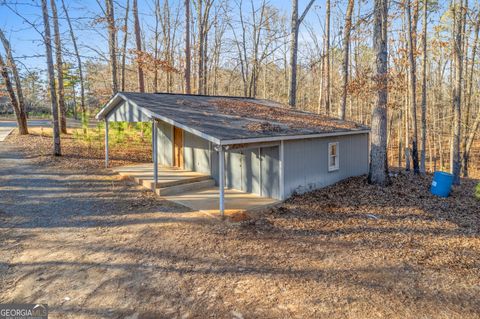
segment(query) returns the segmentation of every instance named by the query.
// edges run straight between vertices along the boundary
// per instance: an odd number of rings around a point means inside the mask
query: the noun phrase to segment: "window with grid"
[[[334,171],[339,169],[339,165],[338,146],[339,142],[334,142],[336,143],[329,143],[328,146],[328,152],[329,156],[328,161],[329,171]]]

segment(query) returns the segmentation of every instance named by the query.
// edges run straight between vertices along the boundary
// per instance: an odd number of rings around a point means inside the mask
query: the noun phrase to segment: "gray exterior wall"
[[[210,148],[210,142],[185,131],[183,133],[184,161],[185,169],[199,172],[207,174],[211,173],[210,164],[211,153]],[[173,166],[173,127],[172,125],[162,121],[157,121],[157,133],[158,157],[159,165],[164,166]]]
[[[284,141],[284,186],[285,198],[291,196],[294,192],[301,193],[333,184],[345,178],[367,174],[369,167],[369,145],[368,134],[357,134],[334,137],[312,139]],[[339,160],[339,169],[335,171],[329,172],[328,167],[328,144],[332,142],[338,142]]]
[[[127,101],[123,101],[116,106],[108,115],[108,121],[113,122],[118,122],[122,121],[127,122],[149,122],[150,118],[145,115],[141,110]]]
[[[173,126],[167,123],[161,121],[157,121],[157,144],[158,148],[157,152],[158,156],[158,162],[160,166],[173,166]]]
[[[184,148],[184,159],[185,169],[199,172],[207,174],[211,174],[211,147],[210,142],[204,139],[185,131],[183,133],[184,142],[183,140]]]
[[[229,151],[225,153],[225,179],[226,187],[236,189],[266,197],[280,199],[279,168],[279,146],[270,146],[268,147],[259,147],[250,149]],[[218,181],[218,169],[216,169],[214,178]],[[215,152],[215,163],[218,164],[218,156]]]

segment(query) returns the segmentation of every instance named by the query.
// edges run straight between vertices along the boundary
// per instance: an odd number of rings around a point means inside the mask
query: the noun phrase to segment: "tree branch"
[[[307,6],[298,20],[298,25],[300,25],[304,19],[306,15],[315,1],[316,0],[310,0],[309,4]]]

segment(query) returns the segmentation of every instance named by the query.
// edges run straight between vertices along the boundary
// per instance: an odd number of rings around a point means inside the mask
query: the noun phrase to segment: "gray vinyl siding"
[[[261,165],[261,185],[262,189],[261,192],[261,196],[269,197],[279,199],[281,198],[280,194],[279,183],[279,146],[275,147],[271,147],[261,148],[261,156],[262,160]]]
[[[210,174],[210,142],[204,139],[184,131],[184,157],[185,169],[199,172],[203,173]]]
[[[225,156],[225,169],[226,167],[225,178],[227,187],[236,189],[251,193],[259,194],[261,193],[260,178],[260,162],[259,149],[251,149],[247,150],[226,152]]]
[[[285,197],[291,196],[294,192],[301,193],[327,186],[349,177],[367,174],[369,161],[368,156],[369,145],[368,134],[355,134],[342,136],[300,140],[284,141],[284,185]],[[328,167],[328,144],[332,142],[338,142],[339,165],[339,169],[335,171],[329,172]]]
[[[160,166],[173,166],[173,126],[169,124],[162,121],[157,121],[157,144],[158,148],[157,152],[158,156],[158,162]]]
[[[226,187],[236,189],[261,196],[280,199],[279,180],[279,146],[265,147],[255,148],[238,151],[229,151],[225,153],[225,183]],[[218,184],[218,158],[216,151],[213,155],[212,168],[213,175]]]
[[[108,121],[113,122],[122,122],[120,121],[129,122],[149,122],[150,118],[145,115],[141,110],[141,109],[137,107],[128,101],[125,101],[120,103],[109,113],[108,117]]]

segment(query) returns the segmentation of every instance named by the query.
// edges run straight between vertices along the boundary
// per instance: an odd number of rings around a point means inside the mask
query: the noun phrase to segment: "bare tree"
[[[346,117],[347,94],[349,63],[349,56],[350,40],[352,21],[352,16],[354,5],[354,0],[348,0],[347,10],[346,14],[344,32],[343,45],[343,49],[342,76],[342,91],[341,104],[340,108],[339,117],[344,121]]]
[[[79,77],[80,89],[80,94],[81,100],[80,102],[82,114],[82,119],[86,119],[86,109],[85,98],[84,79],[81,56],[78,49],[77,40],[74,34],[72,25],[71,20],[66,7],[64,0],[62,0],[62,5],[66,18],[69,28],[70,37],[71,37],[75,55],[77,61],[77,65]]]
[[[11,102],[16,118],[19,129],[19,134],[24,135],[28,134],[28,130],[26,117],[24,112],[20,109],[19,105],[8,71],[8,69],[4,61],[2,56],[0,54],[0,72]]]
[[[190,94],[191,92],[191,83],[190,79],[191,75],[191,64],[190,35],[190,0],[184,0],[185,12],[185,68],[184,73],[185,89],[185,93]]]
[[[421,138],[421,145],[420,168],[420,172],[425,175],[426,169],[426,154],[427,132],[427,121],[426,117],[427,111],[427,29],[428,7],[428,0],[423,0],[423,27],[422,40],[423,50],[422,77],[422,85],[421,108],[421,121],[422,125]]]
[[[134,17],[134,29],[136,46],[137,54],[137,58],[140,58],[140,54],[142,50],[142,46],[141,33],[139,18],[138,13],[138,2],[137,0],[133,0],[133,7],[132,9]],[[144,75],[141,61],[137,61],[137,70],[138,88],[140,92],[145,92]]]
[[[389,184],[387,148],[387,107],[388,93],[387,89],[388,85],[388,40],[387,35],[388,13],[388,0],[375,0],[374,11],[374,48],[376,56],[376,61],[375,65],[376,69],[375,79],[376,93],[376,98],[375,105],[372,112],[370,168],[368,179],[370,183],[384,186]]]
[[[298,16],[298,0],[292,0],[291,32],[290,35],[290,76],[289,103],[290,107],[295,108],[296,106],[297,77],[297,66],[298,44],[298,38],[299,28],[306,15],[313,4],[315,0],[310,0],[310,1],[299,19]]]
[[[105,0],[106,6],[106,14],[108,29],[108,33],[109,41],[108,39],[110,60],[109,63],[110,63],[111,79],[111,87],[112,95],[117,93],[118,89],[117,68],[117,51],[116,47],[117,39],[117,33],[115,23],[114,11],[114,7],[113,0]]]
[[[254,97],[257,95],[257,84],[260,73],[261,64],[277,49],[272,44],[276,35],[269,30],[268,26],[272,19],[274,12],[268,10],[267,0],[262,0],[256,8],[254,1],[250,1],[251,10],[250,14],[251,18],[248,20],[248,15],[244,15],[242,7],[242,0],[238,4],[240,12],[239,19],[241,24],[238,26],[230,24],[234,38],[234,43],[237,49],[238,55],[238,59],[243,87],[243,96]],[[237,29],[240,29],[241,34],[237,36]],[[265,38],[261,36],[267,34]]]
[[[475,72],[475,66],[480,27],[480,12],[476,14],[476,18],[474,36],[474,41],[472,45],[471,54],[471,65],[470,72],[468,76],[467,86],[468,86],[466,101],[465,127],[463,141],[463,159],[462,168],[464,177],[468,177],[468,170],[471,146],[480,122],[480,111],[478,112],[477,117],[472,126],[470,128],[470,118],[473,82],[473,76]],[[466,74],[469,70],[465,70]]]
[[[454,176],[454,184],[460,184],[460,178],[461,160],[460,152],[461,130],[461,95],[463,79],[463,46],[462,35],[464,19],[462,18],[464,9],[463,4],[463,0],[454,0],[452,8],[452,15],[454,20],[453,45],[453,56],[455,69],[453,89],[452,95],[453,115],[452,138],[450,156],[450,164],[451,172]]]
[[[16,99],[18,107],[18,113],[17,120],[19,127],[19,132],[22,136],[28,134],[26,107],[24,98],[23,94],[22,85],[16,62],[13,56],[11,48],[10,43],[5,36],[4,32],[0,28],[0,39],[4,47],[6,54],[7,65],[10,69],[12,73],[15,84],[16,92]]]
[[[131,1],[127,0],[125,12],[123,31],[122,55],[121,62],[121,91],[125,91],[126,73],[126,56],[127,50],[126,50],[128,38],[128,24],[129,10],[130,2]]]
[[[414,22],[415,31],[413,31],[412,23],[411,10],[411,0],[409,0],[405,7],[407,19],[408,29],[408,33],[407,37],[408,47],[409,73],[409,93],[413,131],[412,144],[412,149],[411,147],[413,166],[414,174],[418,174],[420,173],[418,157],[418,136],[417,113],[416,90],[416,63],[414,53],[416,47],[414,43],[414,32],[416,35],[416,25]]]
[[[196,0],[195,2],[197,14],[198,35],[197,52],[197,88],[197,94],[205,94],[205,79],[207,42],[208,31],[209,27],[209,23],[210,11],[213,4],[214,0]]]
[[[326,0],[326,7],[325,30],[325,59],[324,63],[325,71],[325,87],[326,85],[325,92],[325,110],[327,115],[331,114],[330,113],[331,103],[331,93],[330,70],[331,61],[330,54],[330,31],[331,9],[331,0]]]
[[[56,5],[55,0],[50,1],[51,6],[53,23],[56,61],[57,79],[57,86],[58,84],[57,92],[59,115],[60,129],[61,133],[67,134],[66,112],[64,91],[63,68],[62,49],[58,17],[57,9]]]
[[[55,83],[54,69],[52,51],[51,36],[49,18],[47,3],[47,0],[42,0],[42,10],[44,26],[44,38],[46,51],[48,78],[49,89],[50,91],[53,128],[53,134],[54,150],[53,154],[56,156],[61,156],[61,149],[60,132],[58,118],[58,110]]]
[[[159,28],[161,16],[160,7],[160,0],[155,0],[155,16],[154,37],[154,57],[155,61],[158,61],[159,55],[159,45],[160,33]],[[153,83],[154,91],[157,92],[158,90],[158,84],[159,80],[158,73],[158,68],[157,64],[155,64],[154,69],[154,74]]]

